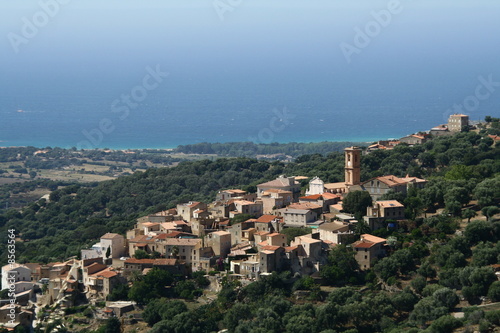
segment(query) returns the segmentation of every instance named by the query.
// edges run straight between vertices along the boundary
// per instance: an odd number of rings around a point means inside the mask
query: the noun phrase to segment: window
[[[365,260],[368,259],[366,254],[365,256]]]

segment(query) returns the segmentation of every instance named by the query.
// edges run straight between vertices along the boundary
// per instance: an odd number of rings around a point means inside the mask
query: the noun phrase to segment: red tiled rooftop
[[[321,194],[311,194],[313,195],[308,195],[304,197],[300,197],[300,199],[314,200],[318,200],[321,199]]]
[[[255,222],[263,223],[267,223],[271,222],[275,219],[279,217],[275,215],[271,215],[267,214],[266,215],[262,215],[262,216],[255,220]]]

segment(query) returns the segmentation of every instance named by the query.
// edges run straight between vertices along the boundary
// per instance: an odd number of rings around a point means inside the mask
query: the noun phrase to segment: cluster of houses
[[[397,145],[403,143],[407,144],[411,146],[418,144],[422,144],[434,137],[447,136],[460,132],[469,127],[469,116],[462,114],[453,114],[449,116],[447,124],[441,124],[430,129],[429,131],[412,134],[399,139],[400,140],[383,140],[371,145],[367,148],[367,153],[380,149],[393,149]]]
[[[325,183],[318,177],[311,178],[307,191],[302,195],[300,180],[305,178],[280,176],[274,180],[257,185],[257,193],[248,193],[239,189],[221,190],[213,203],[191,202],[179,204],[176,208],[139,218],[135,226],[124,235],[106,233],[91,248],[81,250],[81,258],[44,265],[40,264],[8,265],[2,268],[2,277],[15,274],[16,312],[16,323],[24,323],[33,318],[33,313],[25,308],[34,302],[42,305],[58,303],[68,307],[73,306],[78,295],[84,294],[87,299],[101,300],[111,293],[115,287],[128,281],[134,276],[144,274],[154,268],[163,269],[185,277],[194,271],[229,270],[236,277],[253,280],[272,273],[286,270],[304,275],[317,275],[322,265],[326,264],[329,250],[339,244],[350,243],[356,253],[355,257],[362,269],[369,269],[376,260],[385,255],[386,240],[369,234],[358,236],[353,231],[358,221],[352,216],[342,212],[342,198],[351,191],[367,191],[372,196],[373,204],[367,210],[364,220],[372,230],[387,226],[387,221],[395,224],[404,218],[404,206],[396,200],[380,200],[381,196],[390,191],[406,193],[410,186],[423,187],[427,181],[414,177],[399,177],[388,175],[361,182],[361,149],[356,147],[345,148],[345,182]],[[282,230],[292,227],[310,228],[311,233],[288,240]],[[123,307],[110,307],[106,308],[107,313],[118,315],[123,312]],[[0,323],[6,323],[7,305],[0,307]],[[47,289],[43,294],[35,293],[36,289],[45,284]],[[242,222],[230,223],[238,216]],[[3,288],[9,284],[2,281]]]

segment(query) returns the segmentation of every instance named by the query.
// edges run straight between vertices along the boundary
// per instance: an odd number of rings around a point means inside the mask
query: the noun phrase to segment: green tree
[[[491,220],[493,217],[495,215],[499,213],[500,213],[500,208],[496,206],[489,206],[482,208],[482,210],[481,210],[484,216],[486,216],[488,220]]]
[[[242,303],[237,303],[229,309],[226,313],[224,317],[223,323],[225,328],[232,332],[233,332],[240,322],[246,320],[253,318],[253,317],[250,305]]]
[[[111,251],[110,246],[108,246],[106,252],[105,256],[107,257],[105,258],[109,258],[111,254]]]
[[[420,300],[415,306],[413,310],[410,315],[410,320],[416,322],[417,324],[424,325],[426,322],[434,320],[440,317],[448,314],[448,308],[439,304],[431,295],[430,297],[426,297]]]
[[[465,218],[467,218],[469,224],[471,219],[477,216],[477,214],[474,210],[470,209],[465,209],[462,213],[462,217]]]
[[[461,180],[465,179],[466,180],[472,178],[472,171],[471,167],[463,165],[453,165],[450,169],[445,175],[445,179],[452,180]]]
[[[435,291],[432,296],[438,303],[438,304],[446,307],[451,310],[452,309],[459,303],[459,298],[456,293],[452,290],[448,288],[440,288]]]
[[[365,215],[368,207],[372,205],[372,199],[370,195],[367,191],[354,191],[348,193],[343,200],[343,210],[350,213],[355,214],[360,214]]]
[[[488,294],[487,295],[489,299],[493,302],[499,302],[500,300],[500,281],[494,281],[490,286],[488,290]]]
[[[128,294],[130,290],[130,288],[127,283],[123,283],[115,286],[112,291],[107,297],[108,300],[111,301],[128,300]]]
[[[155,299],[151,300],[145,308],[143,313],[143,317],[150,327],[162,320],[167,320],[172,318],[176,315],[188,311],[186,304],[184,302],[177,300],[169,300],[165,298]]]
[[[452,332],[457,328],[461,327],[462,326],[462,322],[458,319],[450,315],[446,315],[437,319],[431,324],[430,328],[430,332],[437,333],[447,333]]]
[[[135,251],[134,256],[137,259],[146,259],[150,258],[146,251],[138,249],[138,250]]]
[[[489,179],[485,179],[476,186],[473,192],[474,195],[478,201],[478,204],[482,207],[490,206],[495,204],[497,199],[500,198],[500,176]]]
[[[493,226],[491,222],[485,221],[477,220],[473,221],[467,225],[465,230],[464,235],[468,242],[473,245],[481,241],[496,241],[496,238],[493,232]]]
[[[403,312],[411,312],[413,309],[415,305],[419,300],[419,299],[409,288],[405,288],[402,292],[396,294],[391,297],[391,301],[393,305],[398,311]]]
[[[141,304],[147,304],[151,299],[161,297],[167,295],[167,291],[166,287],[170,286],[173,281],[173,277],[169,272],[155,268],[154,268],[146,274],[141,280],[135,282],[131,288],[128,295],[130,299],[135,301]]]
[[[110,317],[112,318],[107,319],[104,326],[99,329],[99,333],[121,333],[121,324],[119,319],[115,317]]]
[[[338,245],[330,251],[328,258],[328,264],[323,266],[320,271],[320,273],[327,283],[334,285],[343,285],[352,278],[356,278],[360,267],[354,257],[355,253],[352,249],[342,245]]]

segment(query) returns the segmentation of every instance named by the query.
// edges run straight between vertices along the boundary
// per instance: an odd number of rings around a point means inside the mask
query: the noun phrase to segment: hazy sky
[[[188,75],[223,72],[242,73],[255,70],[283,72],[316,69],[332,73],[359,68],[368,69],[372,66],[390,66],[394,69],[409,64],[443,67],[456,66],[466,62],[471,70],[494,63],[498,57],[500,45],[495,37],[500,29],[500,2],[493,0],[466,1],[400,0],[400,13],[392,15],[389,26],[384,27],[359,54],[353,54],[351,65],[347,63],[339,45],[343,42],[353,45],[356,26],[363,30],[373,19],[372,12],[386,9],[391,1],[368,0],[364,1],[329,0],[325,1],[271,0],[155,0],[141,1],[119,0],[74,0],[61,5],[54,17],[49,19],[27,43],[18,45],[19,52],[15,54],[8,33],[21,36],[25,17],[30,21],[42,10],[40,3],[49,3],[57,0],[34,1],[26,0],[20,1],[0,0],[2,72],[19,75],[21,71],[49,72],[52,76],[74,74],[67,71],[71,68],[80,75],[92,75],[100,73],[121,74],[125,72],[142,71],[145,65],[161,63],[171,71],[183,71]],[[224,14],[222,21],[215,7]]]

